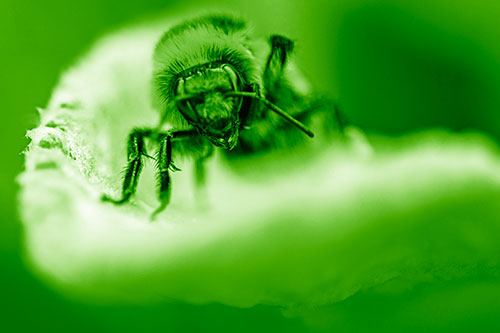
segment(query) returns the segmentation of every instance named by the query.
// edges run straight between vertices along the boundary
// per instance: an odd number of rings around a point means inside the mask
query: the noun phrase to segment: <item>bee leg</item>
[[[333,129],[342,135],[344,135],[344,129],[349,123],[344,114],[340,109],[337,103],[331,99],[323,98],[316,98],[309,102],[307,107],[303,110],[296,113],[293,115],[299,120],[307,122],[308,118],[317,113],[323,113],[325,118],[323,122],[325,129],[331,128]]]
[[[122,186],[122,199],[116,200],[106,195],[103,195],[102,200],[119,205],[126,203],[136,191],[138,180],[139,179],[143,164],[142,160],[142,156],[145,155],[144,138],[151,135],[151,130],[140,130],[134,129],[129,136],[127,146],[127,159],[128,161]]]
[[[282,74],[286,64],[288,54],[292,52],[294,47],[294,42],[286,37],[278,35],[272,35],[269,41],[271,45],[271,51],[268,57],[266,65],[263,76],[265,87],[268,92],[272,92],[275,88],[274,87],[281,82]]]
[[[160,140],[160,147],[158,152],[157,163],[158,172],[157,176],[158,188],[158,198],[160,202],[160,206],[152,213],[151,218],[152,220],[159,213],[165,209],[168,204],[170,200],[170,195],[171,191],[169,169],[171,168],[172,158],[171,159],[172,151],[172,136],[169,134],[165,134]]]
[[[172,140],[181,140],[200,135],[194,130],[183,130],[181,131],[176,131],[165,133],[160,133],[157,138],[160,146],[158,151],[156,165],[158,169],[157,179],[158,185],[158,198],[160,202],[160,206],[152,213],[151,220],[155,219],[155,216],[164,210],[169,203],[171,190],[170,177],[169,171],[181,171],[174,164],[172,160]]]
[[[207,197],[206,194],[206,189],[205,184],[206,182],[205,163],[206,160],[213,155],[214,149],[212,145],[209,145],[203,155],[195,159],[194,167],[194,171],[195,191],[196,198],[201,207],[205,207]]]
[[[198,188],[200,188],[204,186],[206,181],[205,174],[205,167],[204,163],[207,159],[213,155],[214,149],[212,145],[209,145],[207,150],[202,156],[198,157],[195,161],[195,183]]]
[[[337,103],[333,102],[334,118],[338,126],[340,132],[343,136],[345,134],[344,131],[345,128],[348,123],[348,121],[345,115],[339,107]]]

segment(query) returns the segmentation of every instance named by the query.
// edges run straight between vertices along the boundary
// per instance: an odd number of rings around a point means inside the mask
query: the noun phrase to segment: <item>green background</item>
[[[9,331],[137,331],[141,330],[206,331],[308,331],[333,326],[344,329],[395,329],[407,325],[415,329],[464,330],[498,324],[493,317],[495,302],[488,288],[488,281],[478,286],[472,281],[460,281],[460,294],[451,281],[419,286],[406,293],[389,296],[382,302],[369,294],[353,297],[342,304],[310,315],[310,320],[316,323],[312,329],[302,318],[283,316],[280,309],[262,306],[249,309],[238,309],[216,304],[202,306],[171,304],[157,307],[107,306],[86,305],[68,300],[47,288],[23,266],[22,228],[16,213],[16,176],[22,169],[22,151],[28,142],[24,137],[26,130],[37,125],[36,107],[45,107],[61,73],[103,33],[125,24],[164,14],[173,16],[197,12],[198,2],[185,3],[155,0],[131,1],[19,1],[5,0],[0,3],[0,65],[0,107],[3,123],[0,133],[4,151],[0,171],[1,220],[0,231],[0,248],[1,324]],[[214,7],[243,12],[254,23],[256,35],[266,36],[271,33],[284,33],[297,41],[297,60],[316,90],[338,98],[344,111],[352,122],[369,132],[395,135],[430,127],[443,127],[458,130],[483,130],[497,139],[500,135],[500,46],[498,34],[500,30],[500,3],[484,0],[480,4],[467,1],[421,1],[403,5],[396,1],[316,1],[213,1]],[[478,298],[484,301],[472,312],[464,303]],[[455,307],[449,308],[450,300],[456,299]],[[399,307],[411,302],[412,308]],[[333,319],[327,312],[337,313]],[[204,9],[212,5],[204,3]]]

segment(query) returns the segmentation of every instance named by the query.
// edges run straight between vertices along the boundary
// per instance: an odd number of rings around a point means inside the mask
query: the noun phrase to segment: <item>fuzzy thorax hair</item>
[[[162,114],[162,121],[167,122],[175,127],[185,127],[187,123],[178,110],[174,101],[174,93],[179,77],[189,75],[189,70],[201,65],[212,63],[219,64],[226,63],[232,65],[240,77],[243,89],[252,84],[259,84],[261,79],[255,66],[254,56],[250,47],[250,41],[247,27],[244,21],[226,15],[211,15],[184,22],[168,30],[159,41],[154,52],[153,83],[153,94],[154,104]]]

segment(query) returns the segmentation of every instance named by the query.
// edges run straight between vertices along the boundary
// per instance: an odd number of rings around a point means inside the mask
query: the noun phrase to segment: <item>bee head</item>
[[[241,90],[240,81],[233,67],[228,64],[207,64],[188,70],[179,77],[175,95],[177,107],[184,118],[204,136],[215,145],[229,150],[234,148],[238,140],[240,124],[239,113],[242,103],[242,97],[228,95]]]

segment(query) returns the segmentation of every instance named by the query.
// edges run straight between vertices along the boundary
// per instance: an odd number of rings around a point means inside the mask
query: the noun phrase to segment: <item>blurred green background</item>
[[[161,306],[93,306],[70,301],[50,290],[27,270],[23,264],[22,229],[16,213],[16,176],[22,169],[22,152],[28,141],[24,137],[26,130],[37,125],[36,107],[45,107],[61,73],[102,34],[117,27],[152,16],[170,15],[174,17],[195,12],[201,8],[224,8],[245,14],[254,23],[256,35],[283,33],[296,40],[299,64],[317,90],[339,99],[344,111],[352,122],[369,132],[395,135],[430,127],[443,127],[455,130],[482,130],[498,139],[500,135],[500,89],[500,2],[494,1],[472,2],[468,1],[426,0],[404,4],[396,0],[372,1],[323,0],[305,1],[238,1],[186,2],[165,0],[121,1],[22,1],[4,0],[0,2],[1,88],[0,108],[3,119],[1,135],[4,152],[0,170],[1,222],[0,229],[1,301],[0,318],[5,332],[114,331],[276,331],[297,332],[333,328],[360,330],[382,328],[392,331],[407,326],[419,331],[425,329],[467,331],[480,325],[491,328],[499,322],[494,317],[499,290],[492,294],[488,282],[461,281],[458,288],[451,281],[420,286],[402,294],[394,294],[382,300],[368,292],[326,309],[312,313],[306,318],[283,316],[280,309],[262,306],[249,309],[239,309],[218,305],[197,306],[177,303]]]

